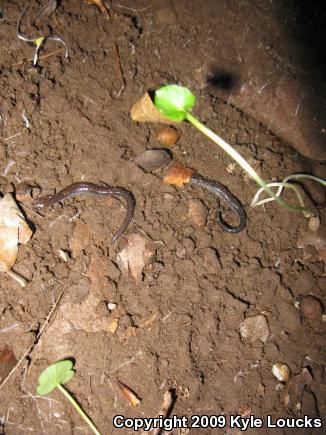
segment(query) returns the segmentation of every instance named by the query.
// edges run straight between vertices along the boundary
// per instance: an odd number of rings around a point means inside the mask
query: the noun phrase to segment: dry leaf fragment
[[[152,263],[154,259],[156,251],[155,247],[152,241],[151,241],[142,235],[137,233],[133,233],[135,234],[130,234],[127,238],[127,243],[126,247],[119,252],[117,256],[117,262],[120,269],[125,276],[130,272],[133,277],[137,282],[141,281],[142,277],[142,273],[145,265]]]
[[[169,164],[171,160],[171,156],[169,152],[165,150],[153,149],[155,150],[147,150],[142,153],[136,157],[133,161],[139,166],[143,169],[151,171],[163,168]]]
[[[4,348],[0,350],[0,384],[4,378],[8,375],[11,370],[15,365],[17,361],[15,357],[13,352],[6,346]]]
[[[185,184],[189,183],[191,176],[196,172],[192,169],[184,166],[180,164],[175,164],[174,166],[170,168],[170,169],[166,175],[163,180],[163,182],[167,184],[171,184],[176,186],[181,187]]]
[[[238,413],[242,418],[246,418],[250,416],[252,411],[251,407],[248,405],[243,405],[241,406],[240,407]]]
[[[142,122],[154,122],[166,124],[170,124],[173,123],[171,120],[162,116],[153,103],[149,93],[145,93],[143,97],[134,104],[131,110],[131,117],[133,121]]]
[[[18,243],[25,244],[28,242],[32,235],[32,231],[23,216],[11,194],[6,194],[0,201],[0,271],[5,272],[9,271],[15,263],[18,252]]]
[[[159,316],[159,312],[157,311],[155,312],[145,319],[142,320],[138,326],[140,328],[150,328],[153,323],[157,321]]]
[[[120,389],[131,405],[136,407],[137,406],[140,404],[141,400],[136,394],[136,393],[127,386],[118,380],[117,379],[117,384]]]
[[[310,384],[313,378],[307,368],[303,368],[301,373],[296,375],[292,376],[285,386],[285,387],[282,393],[282,401],[287,411],[292,414],[300,414],[301,408],[302,407],[301,400],[302,393],[306,385]]]
[[[115,319],[117,318],[113,319],[112,319],[109,324],[108,328],[108,332],[113,335],[117,330],[119,326],[119,319]]]

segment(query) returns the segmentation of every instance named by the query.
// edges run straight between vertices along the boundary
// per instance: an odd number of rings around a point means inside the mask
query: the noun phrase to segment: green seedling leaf
[[[64,384],[71,380],[74,375],[73,364],[72,360],[64,360],[53,364],[47,367],[41,374],[38,381],[39,385],[37,388],[37,393],[40,395],[45,395],[49,393],[61,384]]]
[[[166,85],[155,91],[154,100],[154,104],[160,113],[166,117],[176,122],[180,122],[186,119],[187,115],[187,111],[193,107],[196,101],[195,95],[188,89],[184,87],[176,85]]]
[[[36,46],[40,46],[43,42],[45,39],[45,38],[46,37],[42,36],[38,38],[37,37],[34,41],[34,43]]]

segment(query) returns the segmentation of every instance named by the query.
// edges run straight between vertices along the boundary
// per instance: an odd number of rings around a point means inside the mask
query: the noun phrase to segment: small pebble
[[[320,301],[316,298],[312,296],[306,296],[301,300],[300,305],[300,309],[303,315],[309,320],[320,320],[323,314],[323,307]]]
[[[291,373],[290,369],[287,364],[280,362],[273,364],[272,368],[272,372],[276,379],[280,381],[280,382],[284,382],[284,383],[288,381],[290,377]]]
[[[318,215],[316,216],[311,216],[308,222],[308,228],[312,231],[314,232],[318,230],[320,226],[320,219]]]
[[[175,128],[171,127],[162,127],[157,131],[156,136],[157,139],[160,143],[161,144],[165,146],[170,146],[175,145],[181,136],[181,132],[180,134]]]
[[[112,302],[108,302],[107,306],[109,311],[112,311],[116,309],[117,308],[117,304]]]
[[[169,151],[154,149],[152,150],[147,150],[142,153],[136,157],[133,161],[140,167],[145,170],[150,171],[164,168],[166,166],[169,164],[172,158]]]
[[[204,205],[200,200],[196,199],[190,199],[188,203],[188,218],[199,227],[205,227],[207,222],[207,213],[206,209]]]
[[[67,262],[69,259],[69,255],[67,251],[60,249],[59,248],[58,253],[59,257],[65,262]]]
[[[256,315],[258,316],[248,317],[241,323],[240,328],[240,333],[243,338],[248,340],[252,342],[258,340],[262,341],[263,343],[267,343],[270,333],[270,332],[266,317],[263,315]]]

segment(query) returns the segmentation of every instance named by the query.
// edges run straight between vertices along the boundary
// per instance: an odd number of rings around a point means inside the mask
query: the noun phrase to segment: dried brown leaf
[[[6,346],[4,348],[0,350],[0,384],[4,378],[8,375],[11,370],[15,365],[17,361],[15,357],[13,352]]]
[[[137,406],[140,404],[141,400],[136,394],[136,393],[127,386],[118,380],[117,381],[118,386],[124,395],[127,399],[129,403],[133,406]]]
[[[171,184],[176,186],[181,187],[185,184],[189,183],[191,176],[196,172],[192,169],[184,166],[180,164],[176,164],[171,168],[170,169],[166,175],[163,180],[163,182],[167,184]]]
[[[171,124],[172,122],[171,120],[161,115],[154,105],[150,96],[147,92],[143,97],[134,104],[131,110],[131,117],[133,121],[142,122],[154,122],[166,124]]]
[[[32,231],[23,216],[11,194],[6,194],[0,201],[0,271],[5,272],[9,271],[15,263],[18,252],[18,243],[25,244],[28,242],[32,235]]]

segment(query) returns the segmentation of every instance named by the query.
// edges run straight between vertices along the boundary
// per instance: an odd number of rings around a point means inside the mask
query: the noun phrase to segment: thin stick
[[[13,271],[13,270],[9,270],[6,272],[8,276],[9,276],[21,285],[21,287],[26,287],[28,281],[19,274]]]
[[[164,394],[162,407],[158,413],[158,417],[162,416],[164,419],[167,416],[171,408],[173,401],[173,397],[172,392],[168,390]],[[152,431],[152,435],[160,435],[163,429],[162,427],[157,427]],[[140,435],[145,435],[149,433],[147,431],[143,431]]]
[[[119,97],[123,92],[126,86],[126,82],[124,76],[122,67],[118,44],[114,38],[114,46],[116,57],[116,63],[117,67],[118,75],[120,79],[121,85],[120,91],[118,92],[117,97]],[[112,19],[112,15],[109,8],[105,8],[108,19],[110,20]]]
[[[58,53],[63,51],[63,48],[59,48],[54,51],[47,54],[41,55],[38,58],[39,60],[47,58],[52,56]],[[12,64],[11,66],[19,66],[24,64],[25,63],[33,61],[33,58],[29,58],[21,61],[17,63]]]
[[[158,414],[158,416],[162,416],[164,418],[166,417],[172,405],[173,399],[173,397],[171,391],[167,390],[164,394],[163,400],[163,404],[161,409]],[[158,435],[162,432],[162,428],[158,428],[160,427],[153,429],[153,435]]]
[[[63,295],[64,291],[64,289],[60,294],[57,300],[51,309],[45,321],[36,338],[34,342],[26,351],[17,363],[3,380],[0,384],[0,389],[3,387],[11,376],[17,369],[28,355],[31,354],[34,349],[38,343],[40,338],[43,333],[45,328],[49,322],[51,318]]]
[[[45,216],[44,216],[38,212],[29,207],[22,203],[20,203],[20,207],[21,206],[25,209],[26,209],[32,213],[44,219]]]
[[[118,94],[118,96],[120,96],[124,90],[126,86],[125,78],[124,77],[122,68],[121,59],[118,46],[115,40],[114,42],[115,49],[116,55],[116,59],[118,74],[120,79],[121,85],[120,91]]]

